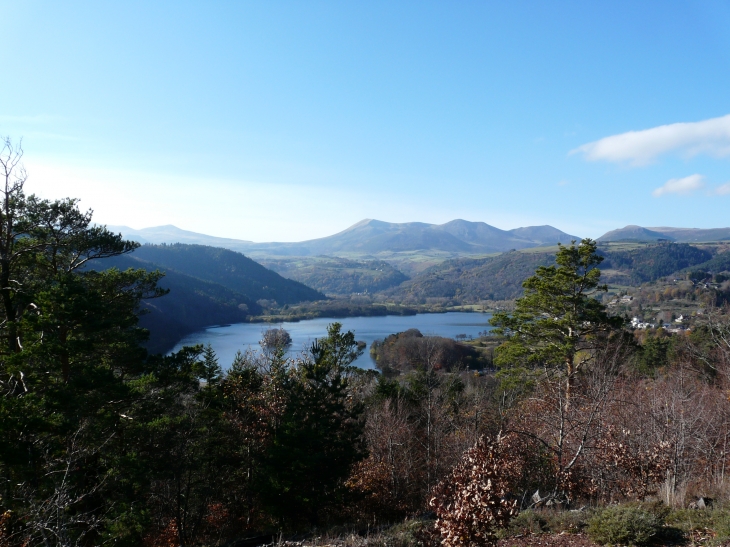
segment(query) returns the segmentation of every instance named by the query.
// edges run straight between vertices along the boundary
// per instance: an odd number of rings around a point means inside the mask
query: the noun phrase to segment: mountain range
[[[440,225],[418,222],[392,223],[371,219],[365,219],[334,235],[300,242],[275,242],[261,243],[245,240],[212,236],[180,229],[172,225],[135,229],[125,226],[107,226],[110,230],[121,233],[128,239],[150,244],[175,243],[197,244],[223,248],[243,253],[253,257],[306,257],[323,255],[350,257],[381,257],[392,254],[420,252],[445,254],[455,256],[467,256],[491,254],[534,247],[552,246],[558,243],[567,244],[580,238],[548,225],[524,227],[508,230],[503,230],[482,222],[474,222],[458,219]],[[730,240],[730,228],[703,229],[670,227],[647,227],[629,225],[623,228],[610,231],[598,238],[599,242],[633,241],[648,242],[662,240],[690,243]]]
[[[334,235],[306,241],[287,243],[280,242],[256,243],[250,241],[216,237],[183,230],[171,225],[136,230],[125,226],[107,226],[110,230],[122,233],[126,238],[145,243],[187,243],[221,247],[255,256],[312,256],[325,255],[338,256],[355,254],[376,256],[383,253],[398,253],[420,251],[440,252],[461,255],[472,255],[498,253],[510,250],[553,245],[581,239],[550,226],[535,226],[503,230],[482,222],[472,222],[458,219],[441,225],[417,222],[403,223],[392,223],[371,219],[366,219]]]
[[[610,231],[598,238],[598,242],[638,241],[643,242],[649,242],[661,240],[666,240],[681,243],[696,243],[718,241],[726,241],[730,240],[730,228],[701,229],[691,228],[661,227],[651,227],[647,228],[635,225],[629,225],[623,228]]]

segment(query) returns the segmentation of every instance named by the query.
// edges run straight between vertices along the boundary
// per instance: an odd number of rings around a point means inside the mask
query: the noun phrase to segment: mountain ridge
[[[612,230],[604,234],[597,239],[598,242],[638,241],[656,241],[661,239],[681,243],[695,243],[730,240],[730,227],[705,229],[691,228],[663,227],[644,227],[636,225],[628,225],[623,228]]]
[[[580,238],[548,225],[523,227],[510,230],[503,230],[485,223],[456,219],[443,224],[434,224],[419,222],[393,223],[372,219],[364,219],[345,229],[330,236],[297,242],[268,242],[260,243],[244,240],[216,237],[180,229],[172,225],[167,225],[136,230],[126,226],[107,226],[110,230],[122,233],[124,237],[144,243],[161,244],[179,243],[198,244],[220,247],[254,256],[306,256],[329,255],[338,256],[351,253],[377,255],[382,253],[428,251],[462,254],[486,254],[524,248],[554,245],[559,242],[565,244]]]

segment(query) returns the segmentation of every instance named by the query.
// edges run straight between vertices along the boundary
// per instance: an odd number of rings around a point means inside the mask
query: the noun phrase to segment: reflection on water
[[[353,363],[362,368],[374,368],[374,363],[369,354],[370,344],[391,334],[413,328],[420,330],[425,335],[435,335],[453,338],[461,333],[477,338],[480,331],[491,330],[488,321],[492,314],[455,312],[443,314],[422,314],[411,316],[358,317],[333,319],[329,318],[321,318],[296,322],[284,322],[275,324],[263,323],[243,323],[211,328],[188,335],[176,345],[173,351],[177,351],[185,345],[204,344],[210,343],[219,358],[219,362],[224,369],[229,368],[238,349],[244,351],[249,347],[258,350],[258,343],[263,332],[270,328],[281,327],[290,333],[293,342],[289,353],[293,356],[307,348],[315,339],[325,336],[327,324],[337,321],[343,325],[343,330],[352,330],[355,334],[356,340],[367,342],[367,350]]]

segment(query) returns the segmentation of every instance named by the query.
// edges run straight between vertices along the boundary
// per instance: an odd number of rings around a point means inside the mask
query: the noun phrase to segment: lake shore
[[[207,328],[190,334],[182,339],[171,350],[178,351],[184,347],[198,344],[211,345],[224,368],[229,367],[238,351],[259,350],[258,343],[264,331],[272,326],[281,327],[291,334],[292,340],[289,356],[293,358],[310,346],[313,341],[326,335],[327,326],[333,322],[340,322],[345,330],[353,331],[357,340],[365,342],[368,349],[374,340],[383,340],[388,335],[414,328],[419,329],[424,335],[435,335],[453,338],[462,335],[466,337],[478,338],[481,333],[492,329],[489,323],[490,313],[458,312],[417,314],[408,316],[400,315],[345,317],[323,317],[294,321],[289,320],[272,322],[247,322]],[[375,364],[366,349],[354,364],[365,369],[373,369]]]

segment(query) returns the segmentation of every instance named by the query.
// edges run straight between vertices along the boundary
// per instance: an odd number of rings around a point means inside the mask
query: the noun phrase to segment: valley
[[[522,282],[539,267],[553,265],[558,242],[566,245],[578,238],[547,225],[502,231],[485,223],[457,220],[441,225],[414,222],[399,224],[366,219],[333,236],[297,243],[260,243],[195,233],[168,226],[138,230],[115,226],[123,235],[145,243],[131,254],[105,262],[120,268],[135,267],[168,272],[161,285],[170,289],[170,295],[144,303],[148,311],[140,323],[151,330],[150,350],[167,351],[184,336],[212,325],[247,322],[279,322],[324,318],[406,316],[418,313],[509,309],[522,292]],[[667,323],[680,315],[690,317],[709,300],[719,304],[727,300],[728,288],[723,276],[730,272],[730,229],[648,228],[629,226],[609,232],[598,238],[602,277],[609,289],[603,300],[607,303],[631,294],[633,299],[615,307],[613,312]],[[664,294],[682,294],[677,298],[666,298]]]

